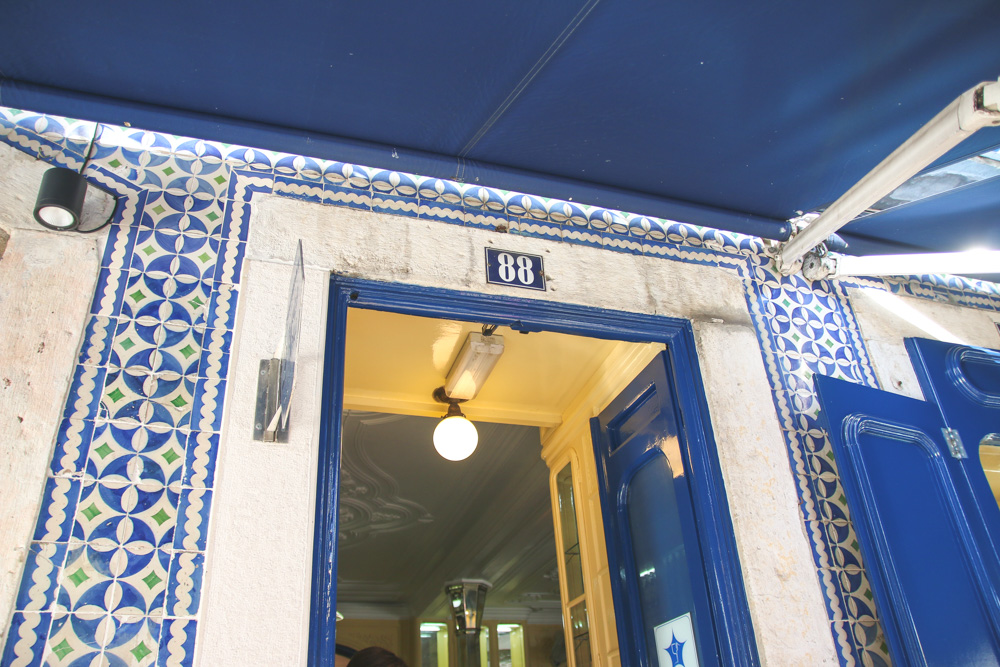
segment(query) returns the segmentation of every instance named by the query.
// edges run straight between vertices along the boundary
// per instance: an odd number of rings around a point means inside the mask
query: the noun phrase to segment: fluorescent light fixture
[[[785,275],[798,271],[803,256],[841,228],[976,131],[984,127],[1000,125],[1000,82],[983,82],[962,94],[900,146],[800,232],[783,245],[776,259],[777,268]]]
[[[471,400],[477,395],[498,361],[504,350],[504,341],[502,336],[494,335],[487,336],[473,332],[469,334],[448,374],[444,389],[448,398],[458,400]]]
[[[900,276],[934,274],[987,274],[1000,272],[1000,251],[992,250],[971,250],[963,252],[861,256],[837,255],[836,260],[835,276],[884,276],[889,275]]]
[[[433,623],[420,623],[420,632],[430,633],[434,633],[439,632],[446,629],[447,626],[445,624]]]

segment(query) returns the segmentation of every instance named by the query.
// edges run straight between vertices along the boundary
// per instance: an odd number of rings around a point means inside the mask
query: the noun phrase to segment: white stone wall
[[[923,396],[904,345],[904,339],[910,337],[930,338],[961,344],[1000,349],[1000,312],[967,308],[948,303],[892,294],[876,290],[856,288],[849,290],[851,303],[882,389],[924,400]]]
[[[328,276],[331,271],[377,280],[509,295],[509,289],[484,284],[483,247],[493,243],[510,250],[544,254],[549,291],[528,293],[524,297],[693,319],[696,338],[761,656],[768,664],[837,664],[824,606],[801,521],[787,457],[740,280],[733,271],[442,224],[435,222],[322,206],[275,196],[255,198],[243,276],[238,333],[220,455],[199,647],[200,665],[272,664],[281,655],[283,664],[304,664],[308,621],[320,379]],[[306,301],[291,438],[287,445],[261,445],[250,438],[259,359],[271,356],[281,334],[274,322],[283,317],[292,258],[301,237],[307,266]],[[247,541],[250,527],[257,538]]]
[[[42,229],[31,216],[41,176],[49,166],[0,143],[0,236],[10,236],[0,260],[0,617],[3,623],[0,645],[4,639],[20,580],[27,548],[33,532],[52,451],[98,273],[104,236],[57,233]],[[85,215],[109,214],[102,194],[89,199]]]

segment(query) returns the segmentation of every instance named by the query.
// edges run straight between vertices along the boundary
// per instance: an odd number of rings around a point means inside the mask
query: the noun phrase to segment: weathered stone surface
[[[23,563],[38,510],[53,445],[98,272],[99,263],[97,239],[77,235],[14,228],[0,266],[0,617],[6,626],[19,582]],[[0,209],[0,217],[6,222],[9,212]]]

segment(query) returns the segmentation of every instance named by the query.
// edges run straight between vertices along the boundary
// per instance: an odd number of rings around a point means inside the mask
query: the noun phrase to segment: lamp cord
[[[90,234],[103,229],[109,225],[113,219],[117,210],[119,201],[119,197],[113,197],[115,203],[109,216],[102,224],[92,229],[84,230],[76,229],[77,233],[84,234]],[[100,189],[104,188],[97,188]]]
[[[99,123],[95,123],[94,132],[84,156],[84,162],[79,172],[82,176],[91,159],[91,156],[101,124]]]
[[[81,168],[80,172],[81,176],[90,162],[98,134],[101,128],[101,123],[95,123],[94,132],[84,157],[84,162]],[[118,207],[119,197],[113,197],[115,202],[111,212],[107,219],[100,225],[92,229],[84,230],[76,229],[77,233],[86,234],[94,233],[103,229],[111,223],[114,217]],[[112,194],[99,186],[94,186],[108,194]]]

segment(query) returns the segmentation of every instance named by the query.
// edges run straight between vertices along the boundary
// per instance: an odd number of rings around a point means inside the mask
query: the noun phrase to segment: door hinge
[[[942,432],[952,457],[958,459],[963,459],[967,458],[967,454],[960,437],[959,433],[956,429],[944,427]]]

